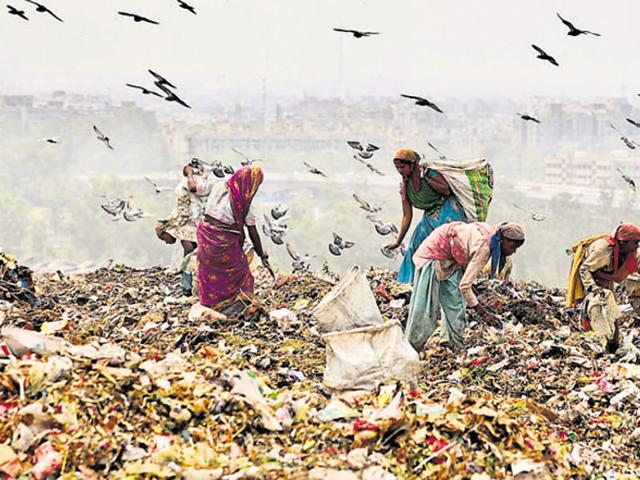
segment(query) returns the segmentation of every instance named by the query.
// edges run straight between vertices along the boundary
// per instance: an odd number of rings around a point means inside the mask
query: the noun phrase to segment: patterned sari
[[[226,183],[232,210],[236,224],[222,226],[203,221],[199,224],[197,233],[198,241],[198,262],[199,298],[202,305],[221,311],[226,309],[238,300],[251,300],[253,296],[254,280],[249,267],[249,262],[243,249],[244,237],[244,222],[252,201],[263,179],[263,173],[259,166],[252,165],[239,169]]]

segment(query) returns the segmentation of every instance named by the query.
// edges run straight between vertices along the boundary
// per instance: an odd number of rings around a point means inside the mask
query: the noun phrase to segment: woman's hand
[[[390,251],[397,249],[400,245],[400,242],[394,241],[385,247],[385,250]]]

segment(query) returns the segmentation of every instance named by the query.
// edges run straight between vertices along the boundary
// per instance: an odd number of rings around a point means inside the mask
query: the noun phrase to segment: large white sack
[[[331,389],[339,390],[362,389],[369,390],[386,381],[395,380],[416,381],[419,373],[420,366],[418,354],[405,339],[400,323],[396,320],[392,320],[381,325],[358,328],[347,331],[328,333],[321,337],[326,345],[326,364],[324,376],[324,384]]]
[[[318,329],[322,333],[341,331],[368,326],[381,325],[383,321],[367,279],[359,267],[354,266],[343,278],[340,282],[332,288],[312,312],[318,323]]]

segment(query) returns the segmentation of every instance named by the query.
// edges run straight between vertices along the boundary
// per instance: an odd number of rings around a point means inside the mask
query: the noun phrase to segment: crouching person
[[[480,305],[472,289],[472,285],[480,275],[486,263],[491,260],[490,277],[495,278],[505,267],[506,259],[513,254],[524,242],[524,230],[520,225],[513,223],[503,223],[495,227],[486,223],[476,222],[472,223],[455,222],[437,227],[420,245],[413,257],[415,268],[414,285],[405,335],[413,347],[419,352],[435,330],[441,307],[444,312],[444,326],[447,333],[449,345],[453,350],[462,347],[465,324],[465,315],[467,306],[474,309],[485,322],[495,323],[496,319]]]

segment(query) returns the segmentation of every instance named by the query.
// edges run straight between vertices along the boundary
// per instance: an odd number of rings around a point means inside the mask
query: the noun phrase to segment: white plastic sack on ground
[[[358,266],[354,266],[339,283],[332,288],[312,312],[313,316],[317,319],[320,333],[324,333],[342,331],[362,327],[381,325],[383,321],[367,279]]]
[[[404,337],[400,323],[395,320],[376,326],[370,326],[346,331],[329,333],[321,336],[326,345],[326,364],[324,376],[324,384],[331,389],[340,390],[363,389],[369,390],[375,388],[378,384],[390,380],[416,381],[420,370],[419,356]]]
[[[225,320],[228,318],[223,314],[210,308],[204,306],[199,303],[195,303],[191,308],[189,312],[188,317],[190,321],[196,321],[200,320],[213,321]]]
[[[602,293],[597,294],[587,299],[587,312],[591,328],[594,332],[608,339],[612,339],[615,331],[615,321],[621,315],[613,293],[609,290],[603,290]]]

